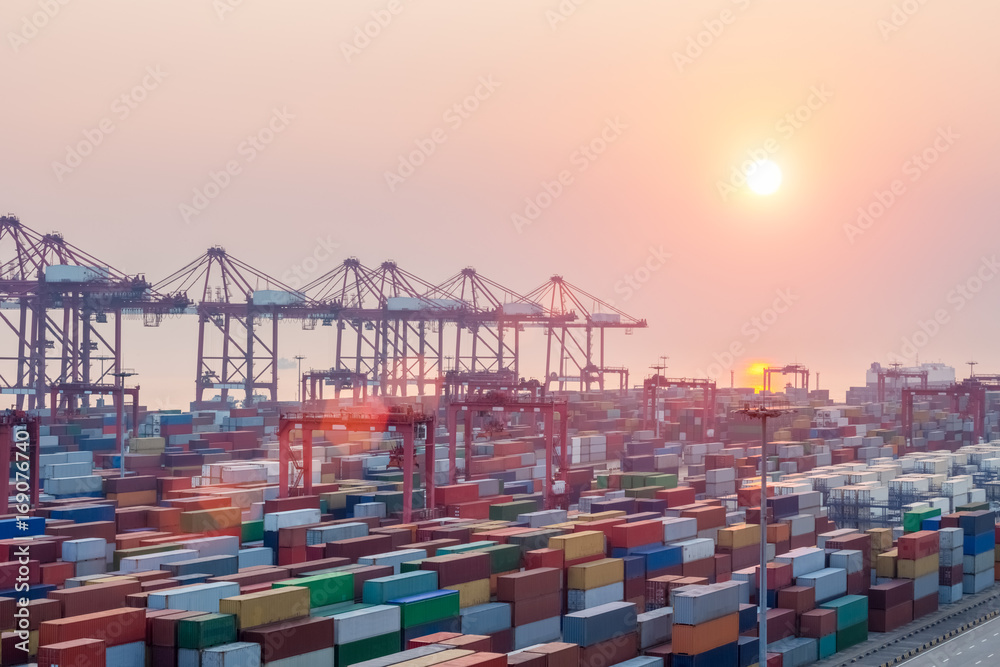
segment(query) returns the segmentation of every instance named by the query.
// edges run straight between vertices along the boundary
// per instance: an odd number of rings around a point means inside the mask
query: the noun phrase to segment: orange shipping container
[[[672,645],[674,653],[690,655],[696,655],[739,640],[739,614],[735,613],[696,626],[677,624],[673,624]]]

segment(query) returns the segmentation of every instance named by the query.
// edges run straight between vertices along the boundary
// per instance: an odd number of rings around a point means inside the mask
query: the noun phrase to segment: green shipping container
[[[596,477],[597,485],[597,489],[607,489],[608,485],[609,475],[605,474],[597,474]]]
[[[272,583],[272,588],[278,588],[291,586],[308,588],[310,592],[310,608],[319,607],[354,600],[354,578],[351,572],[335,572],[327,574],[314,575],[276,582]]]
[[[626,497],[652,499],[656,497],[657,491],[661,490],[661,487],[655,486],[643,486],[639,487],[635,487],[625,490]]]
[[[244,543],[259,541],[263,540],[264,535],[263,520],[259,520],[255,521],[250,521],[242,523],[241,532],[241,542]]]
[[[868,598],[860,595],[848,595],[819,605],[820,609],[834,609],[837,613],[837,632],[861,623],[867,623],[868,617]]]
[[[496,574],[509,572],[520,569],[521,557],[521,549],[518,545],[512,544],[496,545],[478,549],[475,551],[489,554],[491,559],[491,573]]]
[[[357,603],[353,602],[344,602],[311,609],[310,616],[318,616],[327,617],[354,611],[357,611],[374,606],[372,604]]]
[[[868,625],[866,620],[843,630],[838,630],[836,634],[836,647],[838,652],[842,651],[867,640],[868,636]]]
[[[533,500],[524,500],[495,504],[490,506],[489,515],[489,519],[495,521],[516,521],[518,515],[537,511],[537,502]]]
[[[425,594],[388,601],[388,603],[400,606],[401,616],[401,627],[405,629],[410,627],[422,625],[458,616],[460,612],[460,601],[459,592],[454,590],[440,590]]]
[[[400,564],[400,573],[404,573],[416,571],[421,570],[422,561],[413,561],[405,562]]]
[[[365,581],[363,585],[363,601],[368,604],[381,605],[392,599],[403,598],[433,591],[438,589],[438,581],[437,572],[428,570],[418,570],[389,576],[376,578]]]
[[[837,650],[837,633],[832,633],[820,638],[818,642],[819,650],[819,659],[822,660],[833,655]]]
[[[985,510],[989,510],[990,506],[989,502],[983,502],[979,503],[970,503],[966,504],[956,507],[956,512],[967,512]]]
[[[921,530],[923,520],[941,515],[941,508],[923,508],[918,510],[914,510],[904,513],[903,522],[904,532],[908,533],[917,532]]]
[[[335,646],[335,662],[338,667],[343,667],[397,653],[401,650],[401,635],[398,631],[358,641]]]
[[[179,648],[194,649],[203,649],[237,641],[236,616],[229,614],[205,614],[197,617],[182,619],[177,623],[177,644]]]

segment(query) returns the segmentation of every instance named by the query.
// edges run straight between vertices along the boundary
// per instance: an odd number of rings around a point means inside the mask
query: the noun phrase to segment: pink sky
[[[282,2],[210,0],[164,3],[9,0],[0,7],[0,70],[5,89],[0,206],[40,232],[59,230],[72,242],[120,269],[159,280],[216,244],[280,279],[325,243],[339,247],[309,278],[354,255],[370,266],[388,259],[434,283],[467,266],[525,293],[556,273],[651,324],[628,339],[611,335],[608,364],[631,366],[636,380],[660,354],[670,355],[670,375],[718,372],[721,385],[757,360],[806,363],[836,395],[862,381],[869,362],[905,354],[903,339],[915,340],[920,359],[960,364],[975,357],[980,372],[1000,372],[993,332],[1000,289],[992,262],[997,234],[990,191],[998,174],[998,4],[984,0],[959,3],[854,0],[823,4],[776,0],[581,2],[573,0]],[[146,404],[179,408],[193,397],[195,318],[128,332],[125,364],[138,370]],[[770,197],[719,190],[751,152],[762,150],[784,170],[783,187]],[[282,356],[308,355],[306,365],[329,366],[330,340],[290,325],[283,328]],[[182,208],[231,160],[240,168],[220,195],[196,216]],[[558,198],[528,225],[511,219],[563,172],[567,182]],[[437,137],[433,152],[403,181],[385,176],[407,154]],[[87,134],[102,141],[72,169],[56,166]],[[259,151],[241,143],[272,121],[281,112],[273,142]],[[867,228],[855,227],[859,207],[877,210],[896,180],[893,202]],[[781,290],[792,304],[763,330],[751,318],[764,318]],[[607,148],[591,162],[579,149],[603,134]],[[376,12],[384,23],[366,43],[357,37]],[[670,256],[655,272],[641,271],[654,251]],[[294,370],[282,373],[283,397],[294,397]],[[622,286],[629,275],[649,278],[630,294]],[[464,117],[452,107],[479,92]],[[722,353],[735,343],[743,351],[729,364]],[[927,337],[920,322],[941,321]]]

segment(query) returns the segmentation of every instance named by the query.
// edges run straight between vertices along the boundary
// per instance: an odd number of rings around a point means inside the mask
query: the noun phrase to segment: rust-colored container
[[[870,609],[868,621],[869,630],[875,632],[890,632],[897,629],[913,620],[913,602],[908,601],[901,604],[896,605],[888,609]]]
[[[106,645],[103,641],[92,639],[80,639],[56,643],[38,647],[38,667],[60,667],[68,665],[85,665],[89,667],[106,667]]]
[[[818,639],[836,632],[837,628],[837,623],[836,610],[832,609],[813,609],[802,614],[799,618],[799,636]]]
[[[99,584],[52,591],[48,593],[48,598],[61,601],[63,617],[71,617],[114,609],[125,606],[125,599],[127,595],[141,593],[141,583],[135,580],[106,584]]]
[[[194,611],[176,611],[171,614],[159,615],[147,621],[149,636],[149,642],[151,645],[167,647],[175,647],[177,635],[177,624],[181,619],[197,617],[204,614],[204,612]]]
[[[913,618],[915,619],[937,611],[939,603],[939,597],[937,593],[913,600]]]
[[[939,536],[937,531],[919,531],[913,533],[902,535],[897,541],[897,547],[899,558],[906,560],[917,560],[939,553]]]
[[[108,646],[116,646],[134,642],[145,641],[145,610],[125,607],[101,612],[43,622],[39,630],[39,645],[43,646],[78,639],[90,638],[103,640]]]
[[[589,665],[590,663],[581,663],[582,655],[581,647],[576,644],[560,642],[553,642],[530,648],[530,653],[544,656],[546,660],[545,667],[577,667],[584,664]]]
[[[501,602],[512,602],[560,592],[562,586],[562,571],[554,568],[537,568],[504,575],[497,578],[497,600]]]
[[[511,602],[511,622],[513,626],[519,626],[562,615],[562,595],[560,591],[530,598],[525,598],[518,601]]]
[[[870,609],[888,609],[913,600],[914,587],[913,580],[903,580],[899,579],[888,583],[871,586],[868,593]]]
[[[638,651],[638,635],[635,631],[627,634],[581,649],[578,665],[589,667],[608,667],[632,658],[636,656]]]
[[[794,610],[797,615],[799,615],[815,608],[815,588],[803,586],[791,586],[777,591],[777,607]]]
[[[438,575],[438,587],[443,588],[473,581],[490,578],[491,572],[491,560],[489,554],[481,553],[468,553],[466,554],[452,554],[425,559],[421,564],[421,569],[435,571]]]
[[[440,539],[423,542],[410,543],[401,545],[395,548],[399,550],[414,549],[425,549],[429,557],[435,557],[438,549],[457,545],[461,543],[456,539]]]
[[[333,646],[334,621],[333,617],[306,617],[257,627],[240,632],[240,641],[260,644],[262,648],[262,659],[266,663],[324,649]]]

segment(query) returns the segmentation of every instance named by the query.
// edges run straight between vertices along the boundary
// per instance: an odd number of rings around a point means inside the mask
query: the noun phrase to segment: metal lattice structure
[[[122,320],[126,317],[142,318],[146,326],[158,326],[165,314],[182,312],[189,302],[184,295],[157,290],[141,275],[127,275],[69,243],[58,233],[41,234],[23,225],[15,215],[0,216],[0,330],[15,341],[3,344],[4,354],[0,358],[0,393],[15,394],[17,408],[39,409],[45,407],[49,386],[61,383],[121,383],[117,376],[122,366]],[[110,366],[97,368],[98,359],[111,361]]]
[[[540,304],[548,310],[551,320],[543,324],[547,336],[545,381],[547,388],[550,382],[557,382],[560,390],[565,390],[568,383],[578,382],[581,390],[590,390],[594,382],[602,392],[605,387],[604,374],[618,371],[605,367],[605,338],[607,330],[623,329],[627,336],[636,328],[647,328],[647,320],[635,318],[564,280],[562,276],[554,275],[545,283],[526,295],[526,299]],[[560,317],[574,316],[573,321],[558,321]],[[553,346],[556,350],[555,371],[552,356]],[[597,339],[595,352],[595,333]]]

